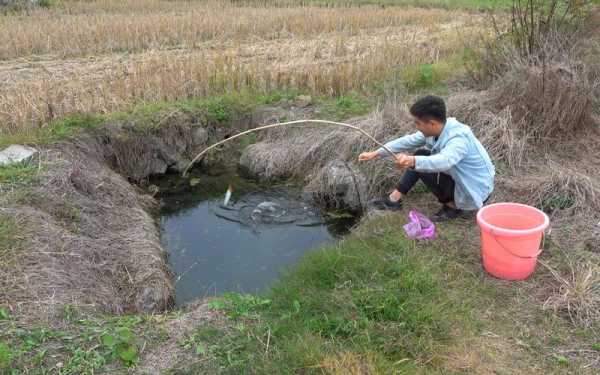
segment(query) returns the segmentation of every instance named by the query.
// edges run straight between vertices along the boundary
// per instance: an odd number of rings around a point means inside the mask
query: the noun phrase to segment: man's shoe
[[[434,222],[441,222],[451,220],[458,218],[461,214],[463,210],[452,208],[446,205],[443,205],[441,209],[435,214],[430,219]]]
[[[368,206],[374,208],[378,210],[382,210],[397,211],[402,209],[402,200],[397,201],[395,202],[390,200],[388,195],[382,198],[377,198],[373,199],[368,202]]]

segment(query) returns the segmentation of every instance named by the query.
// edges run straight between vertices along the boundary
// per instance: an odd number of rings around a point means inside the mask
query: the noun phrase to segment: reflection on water
[[[162,195],[163,208],[161,214],[162,245],[169,251],[169,260],[175,276],[176,304],[180,305],[202,296],[218,294],[228,291],[253,293],[263,290],[284,268],[297,262],[302,254],[340,236],[348,228],[349,222],[326,221],[320,211],[310,204],[310,200],[296,189],[289,187],[262,187],[240,178],[236,174],[229,173],[218,177],[199,176],[195,186],[190,187],[188,182],[164,182],[162,189],[168,184],[171,193]],[[236,189],[228,206],[223,207],[223,194],[231,182]],[[220,186],[221,194],[214,192]]]

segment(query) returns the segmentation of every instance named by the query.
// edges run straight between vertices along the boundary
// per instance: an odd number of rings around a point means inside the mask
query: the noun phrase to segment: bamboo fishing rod
[[[397,159],[396,155],[386,146],[378,141],[372,136],[362,129],[356,126],[345,123],[325,120],[318,120],[298,120],[273,124],[262,126],[244,131],[216,143],[206,148],[196,155],[184,170],[182,174],[184,178],[188,171],[194,163],[202,157],[206,153],[212,149],[237,138],[250,133],[258,131],[282,126],[306,123],[319,123],[340,126],[352,129],[361,133],[390,154],[395,159]]]

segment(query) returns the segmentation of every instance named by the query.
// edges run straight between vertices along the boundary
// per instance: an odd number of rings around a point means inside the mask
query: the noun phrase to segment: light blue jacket
[[[431,151],[432,156],[415,156],[415,171],[430,173],[442,172],[451,176],[455,182],[454,198],[457,208],[467,210],[473,210],[481,208],[484,200],[493,192],[495,169],[487,152],[468,126],[461,123],[454,118],[448,118],[440,135],[436,142],[434,137],[426,137],[423,133],[419,132],[401,137],[385,144],[394,153],[413,151],[418,148],[425,147]],[[390,155],[381,147],[377,152],[382,156]]]

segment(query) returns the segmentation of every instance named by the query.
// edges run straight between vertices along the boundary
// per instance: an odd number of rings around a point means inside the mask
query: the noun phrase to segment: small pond
[[[226,170],[219,176],[195,173],[189,180],[175,175],[168,175],[152,182],[159,187],[162,206],[160,220],[162,245],[169,253],[169,262],[174,274],[175,292],[175,303],[179,306],[200,297],[228,292],[254,293],[262,291],[286,268],[296,263],[304,253],[336,239],[347,232],[354,220],[350,218],[332,218],[313,205],[309,196],[294,187],[278,185],[264,186],[242,178],[233,170]],[[224,206],[225,193],[230,184],[233,188],[230,201]]]

